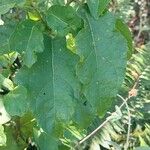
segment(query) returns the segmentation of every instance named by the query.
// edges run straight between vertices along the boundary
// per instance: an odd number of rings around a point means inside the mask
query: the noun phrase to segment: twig
[[[78,145],[80,145],[86,141],[87,140],[94,135],[107,123],[113,118],[109,117],[107,118],[106,119],[99,127],[98,127],[92,132],[81,140],[79,141]]]
[[[121,95],[117,94],[118,97],[122,99],[125,103],[128,114],[128,129],[127,134],[126,143],[124,147],[124,150],[127,150],[129,146],[130,133],[131,127],[131,115],[129,107],[127,103],[128,98],[124,99]]]
[[[93,131],[78,142],[78,144],[74,147],[77,147],[93,136],[105,125],[111,120],[114,118],[114,114],[115,114],[118,112],[116,111],[112,113],[111,114],[110,116],[106,118],[106,120]],[[119,109],[121,109],[125,104],[127,108],[127,110],[129,110],[129,108],[127,102],[130,98],[131,97],[127,97],[125,100],[122,96],[118,95],[116,96],[119,96],[123,101],[124,102],[120,105]],[[127,141],[128,141],[130,132],[130,127],[128,127],[128,131],[129,133],[127,137],[128,137]],[[130,121],[131,123],[131,116],[129,122]],[[132,115],[128,115],[130,116]]]
[[[142,19],[142,15],[140,15],[140,20],[139,18],[140,22],[139,27],[139,31],[137,36],[137,40],[140,38],[142,31],[143,24]]]

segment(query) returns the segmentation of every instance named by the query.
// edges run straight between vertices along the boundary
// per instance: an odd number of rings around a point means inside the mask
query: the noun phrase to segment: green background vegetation
[[[150,0],[67,0],[0,0],[0,87],[0,150],[85,150],[149,150],[150,142],[150,42]],[[88,138],[90,133],[94,134]],[[100,128],[97,132],[98,127]]]

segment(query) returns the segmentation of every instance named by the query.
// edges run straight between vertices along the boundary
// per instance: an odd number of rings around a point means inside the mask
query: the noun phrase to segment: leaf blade
[[[84,92],[83,92],[85,96],[94,108],[97,108],[97,113],[102,117],[111,104],[112,100],[116,95],[119,87],[121,86],[124,76],[126,64],[126,53],[127,45],[125,40],[120,33],[115,30],[115,17],[108,13],[102,17],[97,20],[93,19],[89,14],[85,14],[85,28],[77,35],[76,40],[77,52],[82,59],[77,69],[77,73],[81,82],[83,83],[84,87]],[[122,45],[119,44],[122,43]]]
[[[51,7],[50,7],[48,11],[47,12],[46,18],[48,25],[53,31],[54,32],[59,36],[63,36],[65,35],[72,30],[74,31],[78,30],[79,27],[80,29],[81,24],[81,20],[77,15],[73,8],[70,6],[65,6],[55,5]]]
[[[76,82],[76,79],[74,67],[77,62],[77,56],[65,48],[65,39],[55,39],[53,40],[48,37],[45,40],[45,49],[43,53],[38,58],[38,62],[29,69],[25,67],[21,69],[16,78],[17,83],[23,85],[28,89],[30,102],[31,107],[39,122],[43,129],[48,132],[51,132],[56,129],[57,131],[57,126],[60,126],[61,122],[65,124],[69,123],[70,119],[74,112],[74,108],[75,102],[74,103],[75,96],[78,96],[78,82]],[[36,83],[40,83],[40,85],[36,85]],[[68,63],[69,59],[71,61]]]
[[[100,10],[100,15],[103,14],[104,11],[107,7],[110,1],[111,0],[100,0],[100,6],[99,10],[100,8],[99,12]]]
[[[127,41],[128,45],[128,50],[127,54],[128,60],[132,55],[133,51],[132,36],[130,31],[128,27],[121,19],[117,19],[116,23],[116,27],[121,33],[123,35]]]
[[[14,50],[18,52],[24,52],[24,58],[23,56],[24,62],[24,64],[30,68],[37,60],[37,58],[36,53],[40,53],[43,52],[44,47],[43,40],[43,36],[42,32],[38,29],[36,23],[35,25],[34,21],[26,20],[22,22],[16,27],[14,34],[13,32],[13,34],[10,39],[10,49]],[[34,44],[37,43],[39,44]]]
[[[23,3],[26,1],[22,0],[24,1],[20,0],[1,0],[0,3],[0,15],[3,14],[7,13],[10,9],[14,7],[16,3],[17,4]]]
[[[3,101],[7,112],[12,116],[23,116],[28,110],[28,103],[26,97],[27,99],[27,92],[25,88],[20,86],[18,87],[17,87],[12,91],[5,96],[4,95],[4,99]]]
[[[16,25],[16,23],[12,22],[11,23],[7,23],[1,26],[0,27],[0,35],[1,33],[0,40],[0,54],[4,54],[10,52],[11,51],[10,46],[10,39],[12,35],[14,32]]]
[[[94,0],[87,0],[87,3],[89,8],[92,15],[95,19],[98,19],[99,15],[99,13],[98,15],[100,2],[99,0],[92,1]]]

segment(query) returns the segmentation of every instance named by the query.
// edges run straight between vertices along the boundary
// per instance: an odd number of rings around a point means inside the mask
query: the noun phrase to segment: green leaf
[[[48,25],[53,31],[54,32],[60,36],[64,36],[65,35],[69,32],[71,31],[75,31],[79,29],[77,28],[80,28],[81,24],[81,20],[77,15],[74,9],[70,6],[65,6],[55,5],[51,7],[50,7],[48,11],[47,12],[46,20],[47,20]]]
[[[132,36],[130,31],[128,27],[121,19],[117,19],[116,23],[116,27],[125,38],[127,40],[128,46],[128,50],[127,55],[128,59],[132,56],[133,50],[132,40]]]
[[[110,1],[111,0],[87,0],[87,3],[92,16],[96,19],[98,19],[99,15],[101,15],[107,7]]]
[[[87,3],[89,8],[92,15],[95,19],[98,19],[99,15],[99,5],[100,3],[99,2],[101,1],[97,0],[87,0]]]
[[[20,143],[19,144],[15,141],[18,139],[15,139],[14,134],[12,128],[6,126],[5,129],[5,131],[7,139],[6,146],[4,146],[0,147],[0,150],[23,150],[24,148],[24,146],[19,145]]]
[[[4,101],[3,101],[7,112],[12,116],[16,116],[15,115],[19,116],[23,116],[28,110],[27,94],[27,90],[23,87],[21,86],[16,87],[13,91],[9,92],[5,97],[4,95]]]
[[[34,118],[32,113],[30,112],[27,113],[23,116],[20,118],[20,131],[25,138],[33,137],[34,135],[34,127],[36,127],[37,126],[36,121],[36,119]]]
[[[0,127],[0,147],[3,146],[5,146],[6,142],[6,136],[4,130],[4,128],[1,124]]]
[[[77,52],[81,57],[81,61],[77,68],[77,74],[80,80],[84,86],[84,90],[83,92],[85,96],[92,106],[97,109],[97,113],[102,117],[110,106],[112,101],[116,95],[122,83],[124,77],[126,64],[126,56],[127,44],[125,39],[120,33],[115,30],[115,24],[116,20],[114,16],[108,13],[96,20],[88,14],[86,13],[84,17],[85,21],[85,28],[80,31],[76,38],[76,42]]]
[[[41,31],[37,28],[37,24],[32,21],[28,20],[25,20],[18,25],[10,39],[10,47],[11,49],[21,53],[24,52],[23,56],[24,64],[30,68],[36,61],[37,59],[36,53],[39,53],[43,51],[44,47],[43,40],[43,36]]]
[[[75,40],[75,39],[72,34],[69,34],[66,36],[67,48],[73,52],[74,53],[76,53]]]
[[[14,7],[15,3],[13,0],[12,2],[9,0],[1,0],[0,3],[0,15],[3,14],[7,13],[10,9],[10,8]]]
[[[42,133],[37,140],[38,144],[40,148],[40,149],[47,150],[58,150],[58,143],[57,139],[45,133]]]
[[[0,54],[4,54],[5,53],[10,52],[10,38],[12,35],[14,31],[16,24],[12,22],[8,24],[8,23],[5,24],[0,26],[0,36],[1,34],[0,39]]]
[[[111,0],[99,0],[100,2],[98,3],[100,3],[99,7],[100,15],[103,14],[104,11],[107,7],[110,1]]]
[[[10,9],[11,8],[12,8],[16,5],[14,4],[19,4],[24,2],[24,0],[0,0],[0,15],[3,14],[7,13]]]
[[[0,76],[0,87],[9,91],[13,90],[14,88],[13,82],[9,79],[4,77],[1,73]]]
[[[28,92],[28,97],[31,102],[31,107],[39,122],[42,127],[45,131],[50,132],[56,129],[61,123],[68,124],[70,119],[74,112],[75,99],[78,95],[78,89],[79,91],[78,82],[76,79],[75,68],[74,70],[76,64],[78,60],[78,57],[67,49],[66,48],[66,41],[62,38],[53,40],[48,37],[45,37],[45,49],[43,53],[38,57],[38,62],[29,69],[25,67],[21,68],[16,77],[17,84],[21,84],[27,88]]]

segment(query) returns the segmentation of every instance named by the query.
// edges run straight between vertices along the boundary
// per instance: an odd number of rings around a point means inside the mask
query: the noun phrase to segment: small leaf
[[[39,53],[43,51],[44,47],[43,40],[43,36],[41,31],[37,28],[37,24],[32,21],[28,20],[25,20],[19,24],[15,30],[15,31],[11,37],[10,42],[10,47],[11,49],[21,53],[24,52],[24,57],[23,55],[24,63],[24,64],[30,68],[36,61],[37,59],[36,53]]]
[[[110,1],[111,0],[99,0],[100,2],[99,1],[100,5],[99,4],[100,8],[99,6],[100,15],[103,14],[104,11],[107,7]]]
[[[64,36],[65,35],[69,32],[72,31],[77,31],[79,27],[80,29],[81,24],[81,20],[77,15],[74,9],[70,6],[65,6],[55,5],[51,7],[50,7],[48,11],[47,12],[46,20],[47,20],[48,25],[53,31],[54,32],[60,36]]]
[[[10,38],[12,35],[15,29],[16,24],[13,22],[9,23],[7,23],[3,25],[0,25],[0,36],[1,34],[0,39],[0,54],[2,54],[10,52]]]
[[[140,146],[147,147],[148,146],[147,142],[144,138],[144,136],[143,138],[140,134],[139,136]]]
[[[112,147],[116,150],[121,150],[121,146],[115,142],[111,141],[106,141],[110,144],[108,145],[114,146]]]
[[[90,10],[92,16],[96,19],[98,19],[99,15],[101,15],[104,11],[108,5],[110,1],[111,0],[87,0],[87,3]]]
[[[95,19],[98,19],[99,15],[99,10],[100,0],[87,0],[87,3],[89,8],[92,15]]]
[[[10,79],[6,78],[1,74],[0,75],[0,85],[2,88],[7,90],[10,91],[14,89],[14,87],[13,83]]]
[[[27,96],[27,92],[25,88],[21,86],[16,87],[13,91],[9,92],[5,97],[4,95],[4,104],[7,111],[11,116],[16,116],[14,115],[20,116],[24,115],[27,112],[28,108]]]
[[[0,0],[0,15],[3,14],[7,13],[10,9],[11,7],[12,9],[15,5],[16,4],[24,3],[26,1],[22,0]]]
[[[75,39],[72,34],[69,34],[66,36],[67,48],[73,52],[74,53],[76,53],[75,40]]]
[[[37,21],[41,19],[40,15],[34,10],[28,12],[29,19],[34,20],[32,21]]]
[[[10,8],[14,7],[15,3],[13,0],[12,2],[9,0],[8,1],[6,0],[2,0],[4,1],[0,1],[0,15],[3,14],[7,13],[10,9]],[[9,1],[9,3],[7,2]]]

